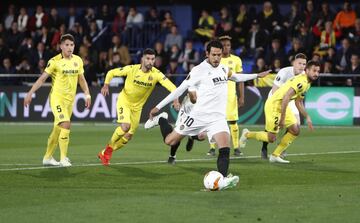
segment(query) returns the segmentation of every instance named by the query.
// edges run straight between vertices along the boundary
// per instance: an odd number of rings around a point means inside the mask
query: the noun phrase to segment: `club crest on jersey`
[[[152,81],[153,79],[152,75],[151,77],[150,75],[148,78],[149,81]]]
[[[227,73],[224,67],[222,67],[223,72],[226,73]]]
[[[302,89],[302,87],[303,87],[301,83],[298,83],[297,86],[298,89]]]
[[[228,64],[231,65],[233,64],[233,61],[228,61]]]
[[[74,62],[74,67],[77,67],[78,65],[78,63]]]
[[[280,81],[281,77],[280,79],[280,76],[277,76],[276,79],[278,81]]]

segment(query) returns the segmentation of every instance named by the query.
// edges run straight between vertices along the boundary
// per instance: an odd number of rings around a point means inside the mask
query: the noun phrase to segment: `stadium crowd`
[[[163,11],[151,6],[144,12],[139,12],[135,6],[128,7],[122,6],[114,7],[104,4],[99,7],[89,7],[79,10],[73,6],[67,7],[67,12],[59,13],[57,7],[45,8],[41,5],[36,6],[31,13],[24,7],[12,4],[8,5],[7,11],[0,20],[0,74],[41,74],[44,70],[48,60],[59,52],[59,41],[62,34],[69,33],[75,37],[76,45],[75,53],[83,59],[86,78],[90,86],[102,85],[105,73],[112,68],[139,62],[138,50],[152,46],[156,52],[156,61],[155,66],[168,76],[178,86],[191,68],[199,63],[204,56],[204,44],[220,35],[228,35],[232,37],[232,44],[236,54],[253,65],[252,72],[260,72],[270,68],[275,73],[281,68],[289,65],[297,53],[304,53],[312,60],[321,62],[321,73],[346,74],[360,74],[360,4],[352,5],[350,1],[345,1],[340,5],[333,5],[324,1],[320,3],[310,0],[303,3],[296,0],[290,4],[291,11],[285,13],[281,12],[278,7],[269,1],[265,1],[261,9],[248,4],[241,4],[236,8],[222,7],[217,11],[213,12],[203,9],[193,30],[188,31],[188,36],[182,36],[178,30],[181,25],[176,23],[170,10]],[[359,77],[342,77],[322,80],[322,85],[360,86]],[[1,77],[0,85],[20,85],[24,82],[32,82],[35,78],[21,77]]]

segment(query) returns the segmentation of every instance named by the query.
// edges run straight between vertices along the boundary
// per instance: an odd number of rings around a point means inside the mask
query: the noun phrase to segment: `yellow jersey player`
[[[277,90],[272,96],[267,99],[264,110],[266,123],[265,124],[265,131],[257,132],[252,132],[247,129],[244,129],[240,138],[240,144],[245,145],[247,139],[256,139],[260,141],[273,143],[272,142],[276,141],[276,136],[280,129],[286,128],[287,131],[279,143],[268,160],[272,163],[276,162],[281,163],[289,163],[289,161],[285,160],[280,157],[281,153],[296,139],[300,132],[300,127],[298,122],[294,113],[288,105],[291,100],[295,100],[295,104],[301,114],[305,117],[310,130],[313,130],[312,122],[310,117],[305,110],[303,102],[303,98],[310,87],[312,82],[318,78],[320,69],[320,63],[315,61],[309,61],[306,66],[305,70],[305,74],[300,74],[294,77],[289,80],[279,88]]]
[[[27,94],[24,100],[24,106],[27,107],[31,102],[34,93],[39,89],[49,76],[52,78],[52,85],[49,97],[50,105],[54,118],[54,127],[48,139],[47,148],[46,152],[43,158],[43,165],[59,166],[67,167],[71,166],[71,163],[67,156],[70,131],[70,120],[78,82],[86,97],[85,105],[88,109],[91,104],[91,98],[88,86],[84,76],[83,61],[79,56],[73,54],[74,48],[74,38],[71,34],[66,34],[61,36],[60,43],[61,53],[50,59],[45,70],[35,83]],[[57,162],[53,157],[54,152],[58,144],[60,149],[60,162]]]
[[[171,92],[177,88],[165,75],[155,68],[153,67],[155,60],[155,51],[152,49],[145,49],[143,52],[142,60],[141,64],[130,65],[120,68],[116,68],[109,71],[106,76],[105,83],[101,91],[104,96],[109,95],[109,83],[114,76],[122,76],[127,77],[124,86],[117,99],[117,114],[119,126],[115,130],[105,149],[99,152],[98,156],[103,165],[109,166],[113,151],[120,149],[130,140],[138,127],[143,106],[154,89],[157,83],[159,83],[164,87]],[[176,99],[176,107],[180,107]]]
[[[229,125],[231,138],[235,156],[240,156],[241,152],[239,148],[239,128],[237,123],[238,117],[239,119],[238,112],[238,107],[242,107],[244,104],[244,82],[237,83],[232,81],[228,81],[228,93],[226,113],[226,118]],[[229,69],[235,73],[241,73],[243,72],[241,59],[237,56],[231,54],[231,36],[220,36],[219,39],[223,46],[222,58],[220,63],[229,67]],[[210,149],[206,155],[215,155],[215,146],[216,146],[213,142],[210,146]],[[239,104],[238,100],[236,88],[238,85],[239,89]]]

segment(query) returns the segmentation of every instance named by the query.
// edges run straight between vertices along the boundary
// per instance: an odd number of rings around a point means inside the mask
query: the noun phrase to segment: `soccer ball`
[[[206,189],[213,191],[219,190],[219,182],[223,180],[224,177],[223,176],[220,172],[216,171],[211,171],[205,174],[203,182]]]

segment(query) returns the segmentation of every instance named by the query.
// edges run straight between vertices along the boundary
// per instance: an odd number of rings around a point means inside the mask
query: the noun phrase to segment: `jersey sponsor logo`
[[[149,87],[153,86],[153,84],[151,83],[141,81],[135,80],[134,79],[133,83],[140,86]]]
[[[227,80],[229,80],[225,77],[216,77],[212,79],[212,80],[215,86],[216,85],[223,84],[223,83],[227,83]]]
[[[80,71],[76,70],[63,70],[62,73],[66,75],[69,75],[76,74]]]

